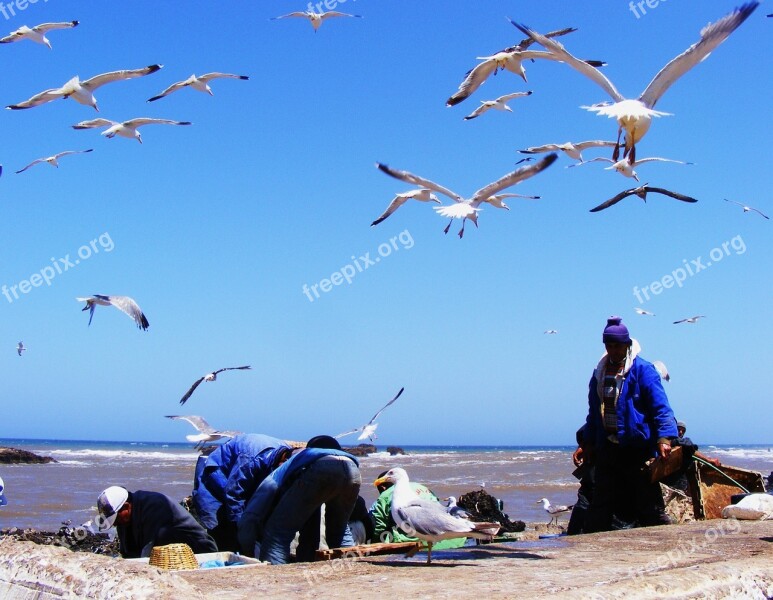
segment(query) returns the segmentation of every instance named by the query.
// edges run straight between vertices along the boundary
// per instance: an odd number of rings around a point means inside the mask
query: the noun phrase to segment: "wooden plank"
[[[682,446],[675,446],[665,459],[659,457],[652,460],[645,468],[649,471],[651,484],[657,482],[677,471],[682,467],[683,458]]]
[[[368,544],[350,547],[327,549],[329,550],[317,550],[316,555],[316,560],[331,560],[339,558],[348,558],[392,554],[407,553],[412,550],[419,550],[420,544],[416,542],[404,542],[402,543],[386,543]]]

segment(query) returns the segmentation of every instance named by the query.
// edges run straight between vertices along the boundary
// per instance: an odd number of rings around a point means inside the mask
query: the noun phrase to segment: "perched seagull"
[[[464,117],[464,120],[470,120],[477,117],[491,109],[495,109],[503,111],[513,112],[511,108],[507,105],[507,102],[515,98],[528,96],[532,94],[532,90],[525,92],[517,92],[501,96],[494,100],[481,101],[481,105],[470,114]]]
[[[683,319],[673,322],[673,324],[688,323],[695,324],[701,318],[707,318],[703,315],[698,315],[692,317]]]
[[[604,169],[609,170],[614,170],[624,176],[632,178],[639,182],[638,175],[634,169],[640,165],[649,162],[667,162],[687,165],[691,165],[695,163],[656,157],[652,157],[639,159],[632,163],[631,161],[625,158],[616,161],[612,159],[604,157],[596,157],[590,160],[578,162],[567,167],[575,167],[594,162],[606,162],[612,165]]]
[[[666,381],[670,381],[670,376],[667,367],[662,361],[656,360],[652,363],[662,379]]]
[[[432,194],[430,189],[424,188],[420,188],[407,192],[397,194],[395,198],[391,201],[386,210],[375,220],[371,223],[371,227],[377,225],[386,219],[408,200],[413,199],[423,202],[428,202],[441,203],[435,194]]]
[[[452,95],[446,102],[446,106],[450,107],[458,104],[466,99],[486,81],[490,75],[495,74],[501,70],[507,70],[517,75],[527,82],[523,61],[537,58],[551,60],[558,60],[549,52],[528,50],[528,47],[534,43],[531,38],[525,38],[518,45],[506,48],[490,56],[476,58],[482,61],[467,73],[457,92]],[[548,37],[560,36],[576,31],[575,27],[549,32]],[[589,61],[595,66],[605,66],[603,61]]]
[[[109,127],[100,134],[110,139],[117,135],[119,136],[131,139],[133,138],[142,144],[142,138],[138,130],[140,126],[152,124],[179,125],[190,125],[193,123],[186,121],[177,121],[164,119],[148,118],[135,118],[121,123],[101,118],[91,120],[83,121],[72,126],[72,128],[78,130],[105,127]]]
[[[102,74],[81,82],[78,76],[74,77],[60,88],[54,88],[44,91],[21,103],[5,107],[14,110],[28,109],[61,98],[72,98],[78,103],[92,107],[99,113],[97,102],[93,94],[94,90],[108,83],[145,76],[155,72],[162,68],[162,65],[152,65],[141,69],[116,71]]]
[[[362,15],[349,14],[336,11],[331,11],[318,13],[308,10],[310,11],[298,11],[269,19],[272,20],[276,20],[291,17],[295,17],[308,18],[316,33],[323,22],[329,18],[336,17],[347,17],[362,18]]]
[[[208,83],[210,80],[221,78],[230,78],[234,79],[249,80],[248,76],[214,72],[199,76],[191,75],[188,79],[174,83],[158,95],[146,100],[152,102],[164,97],[176,91],[187,87],[213,95],[213,93]]]
[[[583,161],[581,152],[587,148],[596,147],[614,147],[617,143],[613,141],[593,140],[575,143],[569,142],[558,144],[548,144],[534,147],[530,147],[523,150],[519,150],[520,153],[529,154],[535,154],[556,151],[561,151],[570,157],[579,161]]]
[[[626,190],[618,194],[612,198],[590,210],[590,212],[597,212],[605,209],[617,203],[626,197],[631,195],[635,195],[646,201],[646,196],[648,192],[658,193],[669,196],[673,198],[684,202],[695,203],[697,199],[661,188],[649,186],[647,183],[639,187]]]
[[[547,498],[543,498],[539,500],[538,499],[537,504],[542,503],[544,510],[552,517],[548,525],[552,524],[555,519],[556,524],[558,524],[558,519],[561,513],[568,512],[572,509],[574,505],[551,505]]]
[[[136,302],[131,298],[127,296],[118,296],[94,295],[90,297],[78,297],[75,301],[86,302],[86,306],[81,311],[90,310],[89,326],[90,326],[96,306],[114,306],[132,318],[139,328],[146,331],[149,326],[149,322]]]
[[[376,438],[375,431],[379,424],[374,422],[384,410],[398,399],[405,389],[401,387],[401,390],[371,418],[369,422],[363,426],[341,434],[336,435],[335,438],[340,438],[357,432],[361,432],[357,440],[363,440],[368,438],[372,441]]]
[[[544,333],[545,334],[553,335],[558,334],[558,330],[552,329],[551,329],[544,331]]]
[[[655,314],[651,312],[641,308],[636,307],[638,308],[634,308],[635,312],[640,315],[651,316],[655,316]]]
[[[609,79],[596,68],[570,54],[560,43],[511,20],[512,24],[529,37],[543,46],[558,60],[566,63],[595,82],[610,95],[614,102],[608,102],[582,107],[595,113],[616,119],[618,123],[618,143],[615,147],[612,158],[617,161],[619,157],[619,141],[622,130],[626,131],[624,156],[628,156],[631,162],[635,162],[635,145],[645,135],[651,124],[652,118],[670,114],[654,110],[655,105],[675,81],[703,60],[749,17],[759,4],[758,0],[746,3],[718,21],[703,28],[700,33],[700,40],[663,67],[637,99],[626,99],[616,88]]]
[[[58,159],[64,156],[68,155],[84,153],[89,153],[93,151],[93,149],[86,149],[88,150],[70,151],[66,151],[58,153],[52,156],[37,159],[30,163],[19,171],[16,171],[16,174],[22,173],[31,167],[40,163],[46,162],[51,165],[58,168]]]
[[[189,422],[200,434],[196,434],[186,435],[186,439],[191,442],[196,442],[195,449],[199,449],[209,442],[214,442],[224,438],[232,438],[242,433],[238,431],[219,431],[212,427],[203,417],[194,415],[181,416],[167,415],[166,418],[177,420],[183,420]]]
[[[462,508],[457,505],[457,500],[454,496],[450,496],[444,500],[447,504],[447,511],[451,516],[467,519],[471,518],[470,517],[469,513]]]
[[[45,34],[49,31],[53,30],[71,28],[78,26],[79,21],[75,20],[70,22],[48,23],[44,23],[31,28],[25,25],[12,32],[7,36],[0,39],[0,43],[11,43],[20,41],[24,39],[28,39],[34,42],[45,45],[50,49],[53,48]]]
[[[455,204],[447,206],[435,207],[437,213],[451,219],[444,232],[448,232],[453,219],[458,218],[462,219],[462,227],[458,235],[462,238],[464,231],[464,226],[466,219],[470,219],[477,227],[477,215],[480,205],[487,202],[496,207],[502,200],[496,196],[497,193],[535,175],[549,166],[557,159],[557,155],[554,153],[533,164],[521,167],[496,181],[487,185],[475,192],[471,198],[465,199],[458,194],[436,183],[405,171],[396,170],[380,163],[376,165],[380,170],[391,176],[406,182],[433,190],[455,200]]]
[[[195,382],[193,384],[181,399],[179,404],[183,405],[187,401],[198,386],[204,381],[211,382],[216,380],[219,373],[230,370],[250,370],[251,366],[247,365],[245,366],[226,368],[222,368],[212,372],[208,373],[200,378]]]
[[[475,522],[449,514],[446,508],[441,503],[420,498],[412,490],[408,476],[403,468],[393,468],[375,481],[374,486],[392,482],[394,486],[391,509],[391,515],[399,527],[404,531],[427,542],[428,548],[427,564],[431,564],[432,543],[445,539],[465,537],[490,540],[499,530],[501,526],[497,523]]]
[[[748,206],[736,201],[725,199],[726,202],[730,202],[737,205],[742,207],[744,213],[752,211],[757,213],[766,219],[770,218],[759,210],[755,208]]]
[[[26,351],[27,349],[23,344],[23,343],[21,340],[17,345],[17,352],[20,357],[22,356],[22,352]]]

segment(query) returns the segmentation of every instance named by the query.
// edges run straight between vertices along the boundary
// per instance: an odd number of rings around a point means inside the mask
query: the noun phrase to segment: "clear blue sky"
[[[467,195],[513,169],[520,147],[616,136],[616,124],[578,107],[608,99],[599,87],[564,65],[544,61],[526,64],[529,83],[501,72],[459,107],[443,106],[476,60],[521,40],[506,15],[542,31],[569,26],[580,30],[562,40],[575,55],[608,61],[605,72],[624,94],[636,97],[660,68],[698,39],[699,29],[729,12],[736,2],[663,2],[636,17],[625,0],[512,2],[437,2],[350,0],[336,7],[365,18],[330,20],[316,34],[305,20],[268,18],[306,7],[299,2],[232,2],[185,6],[168,2],[51,2],[32,4],[0,24],[6,34],[24,24],[78,19],[77,29],[50,32],[53,51],[28,41],[0,46],[3,68],[2,105],[17,103],[71,78],[161,63],[164,69],[144,78],[107,85],[96,92],[102,113],[66,99],[26,111],[1,111],[2,285],[14,286],[93,240],[99,251],[12,302],[0,295],[2,354],[0,437],[181,441],[189,426],[162,418],[167,414],[199,414],[217,426],[304,440],[317,433],[339,433],[363,423],[402,386],[406,393],[380,417],[378,444],[570,444],[587,410],[587,381],[603,349],[600,337],[607,315],[621,314],[649,360],[663,359],[673,375],[666,392],[696,442],[770,443],[772,223],[723,201],[729,197],[773,215],[769,187],[772,21],[764,5],[704,62],[680,79],[656,107],[675,115],[656,120],[637,154],[693,161],[693,166],[657,164],[640,167],[642,181],[697,197],[700,203],[687,205],[654,194],[646,204],[633,197],[598,215],[587,210],[636,183],[593,164],[570,170],[564,155],[549,170],[511,191],[542,196],[541,201],[510,201],[510,212],[487,208],[461,241],[426,204],[409,203],[377,227],[369,227],[395,194],[411,188],[373,168],[376,160],[423,175]],[[146,126],[143,143],[69,128],[74,123],[99,116],[119,121],[144,116],[193,121],[192,127]],[[98,307],[92,326],[74,298],[95,293],[133,296],[152,324],[142,333],[117,309]],[[249,75],[250,81],[215,80],[213,97],[185,89],[150,105],[144,101],[174,82],[209,70]],[[311,302],[302,291],[391,242],[397,238],[387,257]],[[633,293],[698,258],[713,265],[642,303]],[[525,89],[534,95],[511,102],[515,114],[492,111],[469,123],[461,120],[482,100]],[[195,379],[213,369],[246,364],[254,367],[201,386],[183,408],[177,401]],[[59,170],[43,165],[13,174],[33,159],[65,150],[88,148],[94,153],[63,158]],[[706,314],[697,325],[672,325],[672,320]],[[13,348],[20,339],[30,348],[20,359]],[[638,316],[636,305],[656,313],[655,317]]]

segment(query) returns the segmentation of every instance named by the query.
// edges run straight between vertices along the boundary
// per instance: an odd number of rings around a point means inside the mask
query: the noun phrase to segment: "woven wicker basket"
[[[149,564],[165,570],[184,570],[197,569],[199,566],[191,547],[184,543],[177,543],[166,545],[153,547],[149,559]]]

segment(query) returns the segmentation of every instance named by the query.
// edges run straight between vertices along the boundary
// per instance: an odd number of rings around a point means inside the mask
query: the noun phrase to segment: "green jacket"
[[[396,524],[391,514],[391,507],[393,491],[392,486],[381,494],[371,508],[370,512],[375,526],[375,538],[372,542],[406,542],[421,541],[414,537],[407,536]],[[438,541],[440,542],[433,543],[433,549],[445,549],[458,548],[465,545],[467,538],[462,537]],[[439,502],[438,498],[427,488],[423,485],[411,482],[410,485],[417,495],[424,499]],[[423,546],[427,543],[422,541]]]

